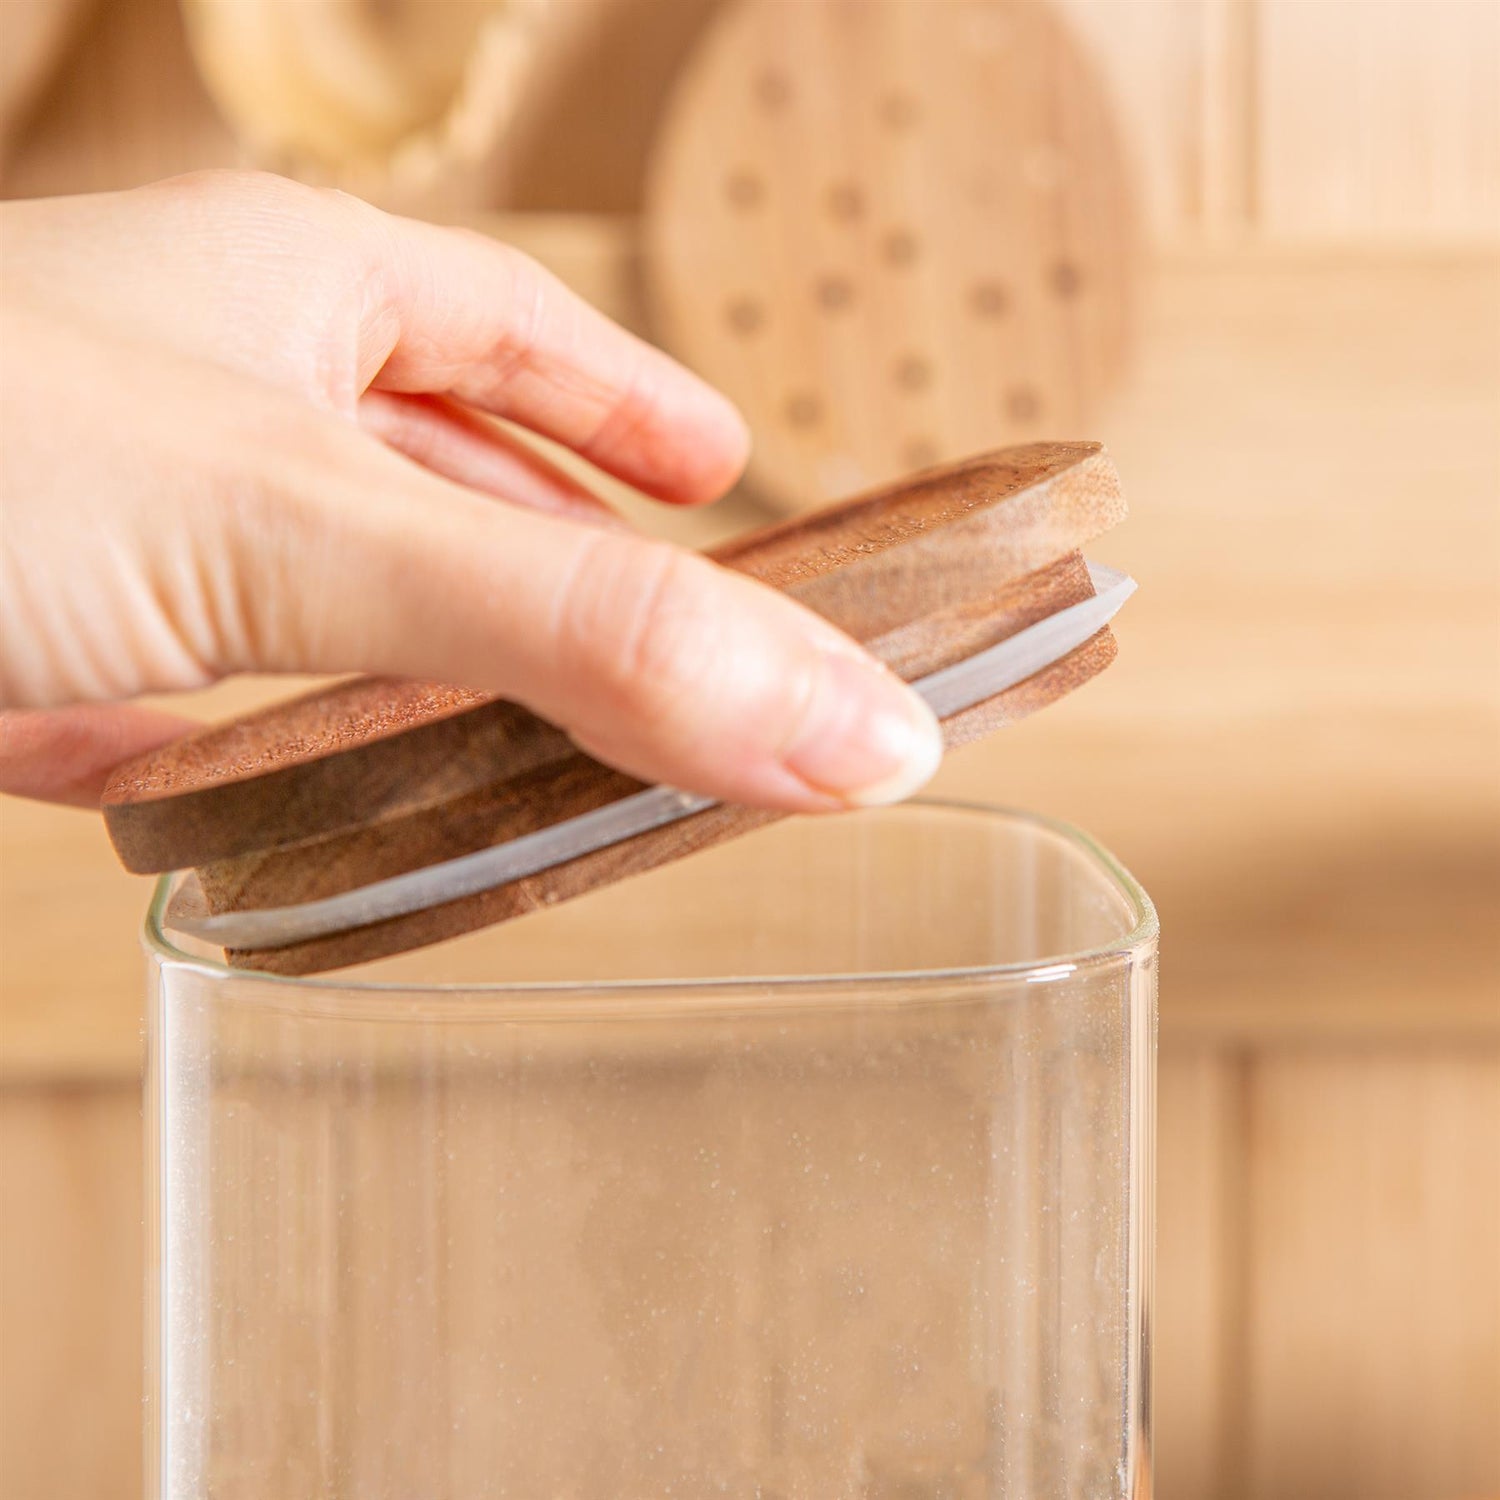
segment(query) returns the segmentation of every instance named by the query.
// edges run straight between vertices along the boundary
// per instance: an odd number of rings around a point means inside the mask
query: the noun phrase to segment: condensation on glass
[[[1148,1495],[1156,919],[1146,896],[1108,856],[1069,828],[995,810],[929,805],[784,824],[578,901],[448,945],[316,981],[236,974],[161,931],[162,891],[147,930],[153,980],[150,1086],[154,1185],[148,1494],[174,1499],[629,1500],[717,1496],[786,1500],[982,1500]]]

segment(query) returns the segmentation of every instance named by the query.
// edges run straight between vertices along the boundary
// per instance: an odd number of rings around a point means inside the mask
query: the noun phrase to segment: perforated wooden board
[[[741,404],[756,435],[750,482],[770,502],[791,512],[973,450],[1078,431],[1123,360],[1130,302],[1130,218],[1125,176],[1100,80],[1052,10],[1032,0],[741,0],[719,17],[681,76],[652,155],[646,227],[647,275],[658,337]]]

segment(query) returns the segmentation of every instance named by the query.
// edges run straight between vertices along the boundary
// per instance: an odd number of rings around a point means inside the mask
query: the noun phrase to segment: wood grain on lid
[[[470,689],[388,678],[362,677],[327,686],[223,724],[210,726],[115,771],[102,797],[105,805],[149,801],[194,792],[210,786],[253,778],[332,755],[474,708],[488,696]]]
[[[121,769],[111,781],[104,816],[122,859],[133,869],[196,868],[200,895],[213,912],[274,907],[317,899],[513,839],[628,795],[640,784],[588,758],[559,730],[517,704],[429,684],[362,679],[340,683],[191,737]],[[1094,593],[1079,548],[1125,514],[1117,478],[1099,444],[1044,443],[977,457],[856,498],[826,512],[739,539],[713,554],[720,563],[784,590],[825,615],[907,679],[940,670]],[[433,942],[655,865],[778,816],[747,808],[719,807],[476,897],[290,948],[232,955],[233,961],[286,973],[307,972]],[[950,745],[964,742],[1049,703],[1098,672],[1114,657],[1114,637],[1105,629],[1065,659],[943,724]]]
[[[118,769],[102,799],[107,827],[123,863],[137,872],[194,867],[362,827],[390,823],[566,758],[573,749],[565,734],[519,706],[465,690],[379,679],[346,681],[178,741]],[[1074,551],[1123,517],[1124,505],[1114,468],[1098,443],[1036,443],[969,459],[854,498],[822,513],[739,538],[712,554],[722,564],[785,590],[864,642],[942,611],[992,610],[998,589]]]

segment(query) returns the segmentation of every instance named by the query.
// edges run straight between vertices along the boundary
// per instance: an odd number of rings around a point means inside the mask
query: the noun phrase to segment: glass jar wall
[[[315,980],[238,973],[162,931],[163,888],[147,930],[152,973],[153,1391],[148,1493],[171,1500],[357,1497],[361,1500],[639,1500],[716,1495],[811,1500],[1143,1495],[1149,1492],[1148,1383],[1156,920],[1147,898],[1109,857],[1071,829],[1009,813],[934,804],[782,824],[577,901],[447,945]]]

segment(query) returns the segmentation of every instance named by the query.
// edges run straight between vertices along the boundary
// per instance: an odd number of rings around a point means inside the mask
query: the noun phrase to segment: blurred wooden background
[[[1110,79],[1147,228],[1142,307],[1131,369],[1090,433],[1109,442],[1134,510],[1101,554],[1141,579],[1112,672],[1074,700],[945,766],[939,790],[1029,806],[1085,825],[1121,856],[1157,898],[1163,922],[1157,1406],[1160,1493],[1169,1500],[1455,1499],[1500,1492],[1500,391],[1500,8],[1481,0],[1070,0],[1062,7]],[[10,1496],[135,1496],[139,1463],[141,968],[135,938],[146,886],[119,873],[94,817],[6,802],[0,815],[0,1489]],[[390,200],[431,216],[476,220],[528,248],[617,316],[644,330],[636,217],[660,101],[708,14],[707,0],[557,0],[512,128],[488,159]],[[108,188],[243,156],[195,76],[172,0],[84,3],[54,75],[10,129],[0,189],[8,196]],[[753,521],[754,500],[737,496],[714,518],[672,524],[691,541]],[[222,713],[268,691],[265,683],[229,683],[203,697],[203,713]]]

